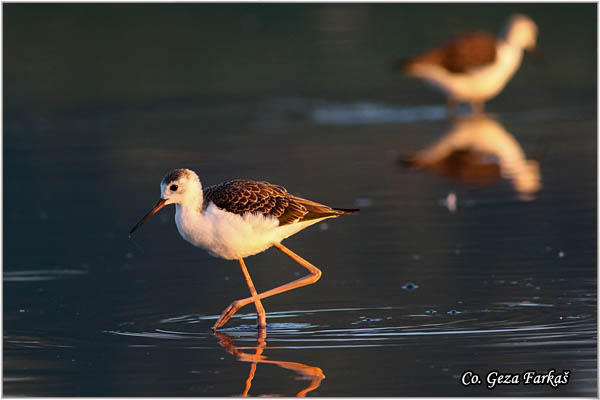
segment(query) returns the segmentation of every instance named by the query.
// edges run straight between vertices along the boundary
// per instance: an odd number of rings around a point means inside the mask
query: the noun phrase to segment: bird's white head
[[[538,32],[538,28],[534,21],[526,15],[520,14],[516,14],[511,16],[506,25],[504,32],[504,37],[507,42],[514,46],[530,51],[535,51]]]
[[[201,202],[202,187],[199,179],[197,175],[194,171],[187,169],[176,169],[166,174],[161,183],[161,199],[165,201],[165,205],[172,204],[180,204],[185,205],[194,203],[200,200]]]
[[[184,206],[194,206],[201,207],[203,199],[202,190],[202,186],[196,173],[188,169],[176,169],[166,174],[161,183],[161,197],[154,207],[130,230],[130,235],[139,227],[144,223],[154,214],[165,206],[171,204],[176,204]]]

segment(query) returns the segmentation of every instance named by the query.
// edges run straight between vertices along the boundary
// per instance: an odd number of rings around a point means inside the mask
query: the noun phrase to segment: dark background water
[[[595,396],[597,392],[597,222],[596,4],[534,4],[312,4],[152,4],[4,4],[3,217],[3,391],[7,396],[228,396],[242,394],[249,371],[256,368],[249,394],[293,395],[305,388],[320,396],[529,396]],[[219,338],[209,332],[217,317],[231,301],[248,295],[238,264],[213,258],[183,241],[176,232],[172,208],[161,211],[129,240],[126,233],[157,200],[161,176],[177,166],[195,169],[206,186],[237,177],[269,180],[286,186],[291,192],[340,207],[361,207],[362,213],[317,225],[285,241],[286,245],[324,270],[319,283],[265,300],[269,324],[266,338],[257,338],[251,305],[239,312]],[[448,35],[473,30],[498,31],[513,12],[526,13],[540,25],[539,45],[546,61],[538,66],[528,57],[504,91],[486,105],[489,113],[530,158],[538,155],[541,189],[524,201],[506,176],[488,185],[470,185],[435,174],[403,168],[396,159],[426,147],[455,128],[446,117],[441,96],[418,81],[392,71],[393,61],[442,42]],[[463,371],[517,373],[571,370],[569,383],[558,388],[520,384],[488,390],[484,385],[460,386]],[[274,249],[246,260],[259,292],[297,278],[303,269]],[[452,213],[443,202],[453,192],[458,209]]]

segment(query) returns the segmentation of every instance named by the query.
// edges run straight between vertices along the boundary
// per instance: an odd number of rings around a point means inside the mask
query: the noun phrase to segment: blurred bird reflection
[[[266,329],[258,329],[257,346],[235,346],[233,338],[221,332],[215,332],[214,335],[220,339],[219,344],[226,349],[227,352],[235,356],[240,361],[251,363],[249,373],[245,381],[245,385],[241,397],[247,397],[251,388],[254,377],[259,363],[270,364],[274,364],[282,368],[294,371],[303,377],[309,380],[309,384],[304,388],[296,393],[294,397],[304,397],[308,393],[319,387],[325,376],[320,368],[296,362],[286,361],[270,360],[262,353],[267,349],[266,336]],[[249,353],[242,351],[247,349],[255,350],[254,354]]]
[[[408,167],[427,170],[443,176],[453,178],[464,184],[477,185],[489,185],[497,183],[501,178],[509,180],[516,192],[520,200],[535,200],[535,195],[542,187],[539,164],[536,160],[528,159],[517,140],[506,130],[500,122],[485,114],[479,114],[460,118],[454,121],[451,130],[430,146],[424,149],[400,159],[400,163]]]

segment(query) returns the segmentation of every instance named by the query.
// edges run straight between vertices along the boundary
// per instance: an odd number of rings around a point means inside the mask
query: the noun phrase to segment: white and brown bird
[[[441,46],[416,57],[398,62],[398,67],[409,75],[423,79],[441,90],[447,95],[449,108],[453,111],[459,103],[470,103],[474,112],[481,112],[486,101],[496,96],[505,86],[520,66],[524,49],[538,56],[536,46],[538,27],[528,16],[517,14],[510,17],[501,35],[497,38],[485,33],[472,33],[461,36],[447,42]]]
[[[333,218],[346,214],[355,214],[360,210],[334,208],[290,194],[284,187],[263,181],[244,180],[240,179],[203,188],[196,173],[188,169],[176,169],[165,176],[160,183],[161,196],[157,204],[130,230],[130,235],[157,211],[169,204],[176,204],[175,222],[178,230],[184,239],[193,245],[207,250],[213,256],[230,260],[238,260],[252,296],[234,302],[225,310],[213,327],[213,331],[220,328],[242,307],[254,301],[257,311],[258,326],[262,328],[266,327],[266,315],[261,299],[314,283],[320,278],[322,271],[281,244],[281,241],[309,226],[329,218]],[[244,258],[264,251],[272,246],[276,247],[310,272],[304,277],[259,294],[255,288],[244,262]]]

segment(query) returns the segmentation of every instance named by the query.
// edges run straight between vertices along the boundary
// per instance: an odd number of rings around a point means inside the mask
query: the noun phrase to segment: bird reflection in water
[[[427,170],[448,177],[456,179],[463,183],[473,185],[488,185],[495,184],[502,178],[510,181],[520,200],[535,200],[535,195],[542,187],[539,164],[536,160],[528,159],[517,140],[496,120],[485,114],[479,114],[456,119],[450,131],[430,146],[406,157],[399,159],[400,163],[408,167]]]
[[[303,364],[298,362],[286,361],[270,360],[262,353],[267,349],[266,336],[266,329],[258,329],[257,346],[235,346],[233,338],[224,333],[218,331],[213,334],[220,339],[218,343],[229,353],[236,356],[237,360],[251,363],[250,370],[245,382],[245,386],[241,396],[246,397],[248,396],[257,368],[257,364],[261,363],[268,364],[274,364],[282,368],[294,371],[310,381],[306,387],[295,394],[295,397],[303,397],[308,393],[319,387],[325,376],[320,368]],[[255,353],[251,354],[242,350],[254,349]]]

